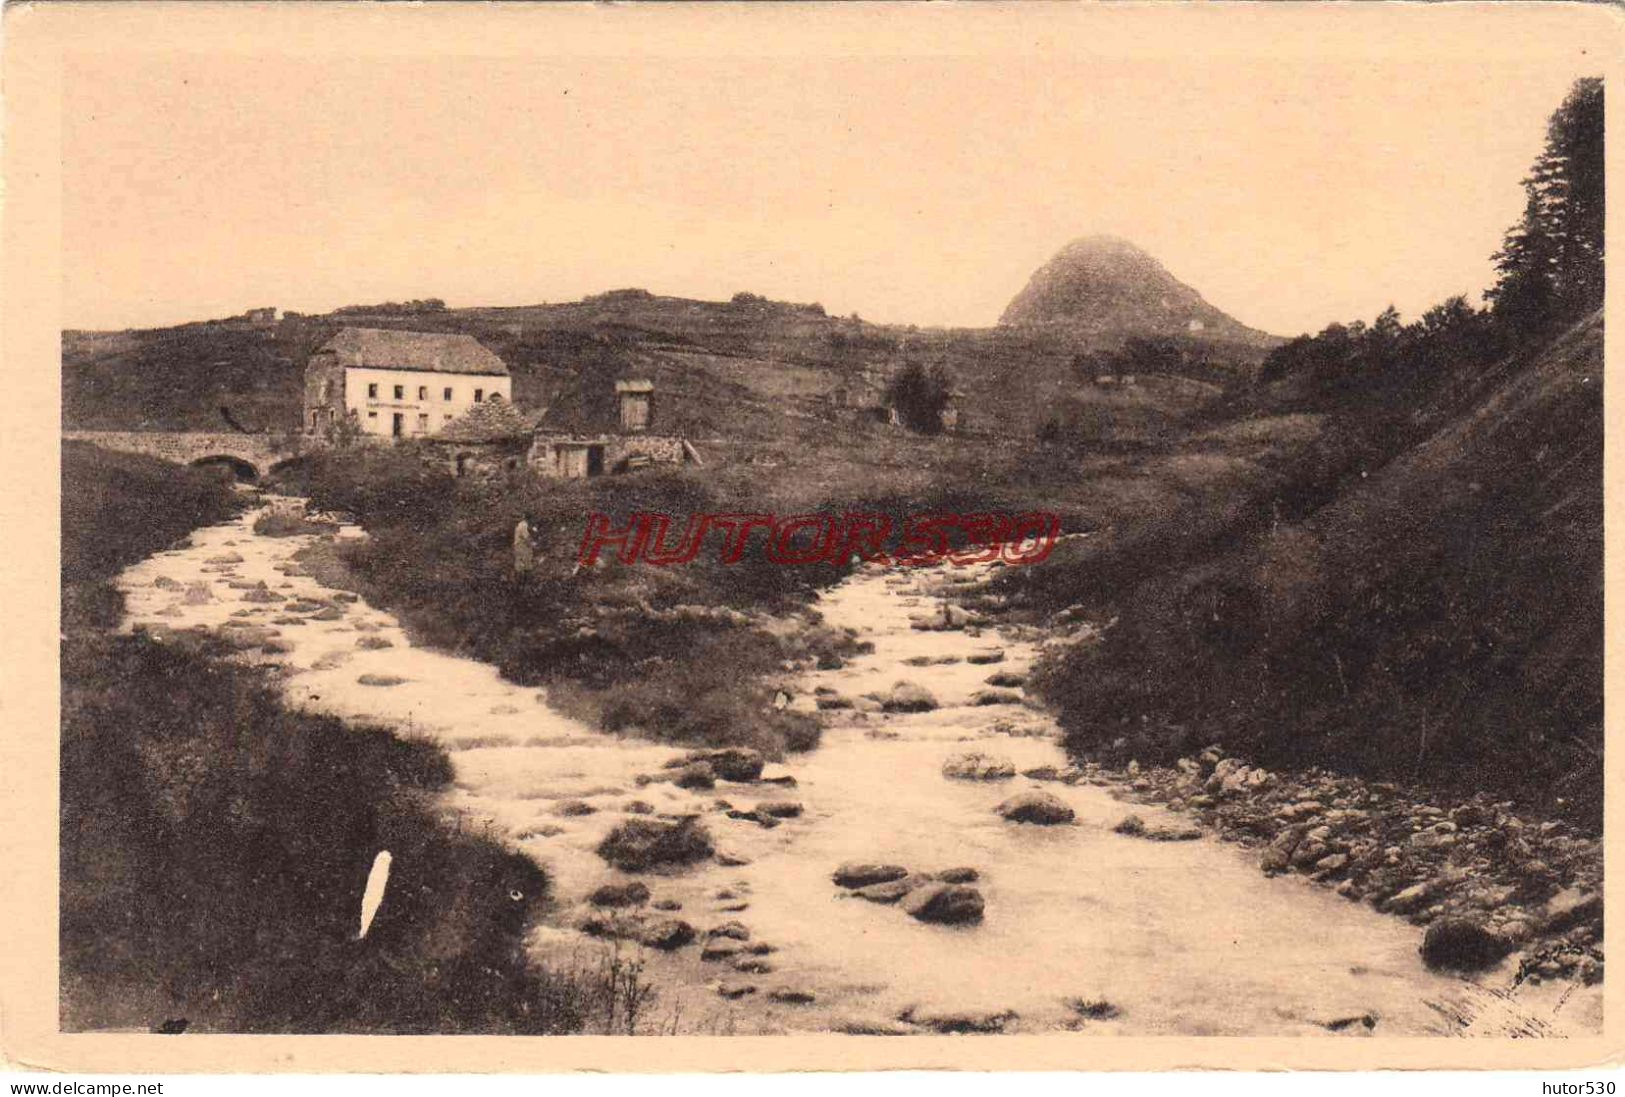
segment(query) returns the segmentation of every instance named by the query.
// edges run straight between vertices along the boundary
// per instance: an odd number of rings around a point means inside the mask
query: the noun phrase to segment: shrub
[[[244,1032],[539,1032],[572,1030],[580,1025],[578,987],[529,966],[523,950],[524,929],[546,902],[547,878],[532,862],[483,836],[446,830],[428,795],[450,781],[451,765],[440,748],[377,728],[349,728],[337,719],[287,711],[253,671],[138,637],[78,636],[63,651],[61,955],[64,1026],[73,1029],[152,1025],[168,1018],[187,1018],[195,1029]],[[369,936],[356,942],[360,898],[373,857],[383,848],[392,852],[394,871]]]

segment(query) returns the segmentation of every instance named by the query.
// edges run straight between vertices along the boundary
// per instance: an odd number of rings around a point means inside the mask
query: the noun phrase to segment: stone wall
[[[602,446],[604,454],[603,473],[608,474],[624,471],[626,462],[634,456],[647,456],[656,464],[681,464],[686,462],[682,439],[674,436],[605,434],[589,435],[538,434],[533,439],[527,463],[538,474],[549,476],[562,475],[557,454],[560,448],[577,449],[586,446]]]

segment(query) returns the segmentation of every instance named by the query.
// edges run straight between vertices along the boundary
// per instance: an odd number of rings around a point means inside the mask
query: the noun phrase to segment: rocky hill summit
[[[1155,258],[1128,241],[1106,234],[1075,239],[1039,269],[1005,309],[999,324],[1007,326],[1055,326],[1099,337],[1193,336],[1199,338],[1269,345],[1279,341],[1266,333],[1248,327],[1206,302],[1198,291],[1174,278]]]

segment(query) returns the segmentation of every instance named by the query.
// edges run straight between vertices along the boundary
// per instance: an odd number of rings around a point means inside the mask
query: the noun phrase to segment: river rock
[[[671,918],[650,918],[641,922],[635,934],[636,939],[645,946],[662,951],[672,951],[693,942],[696,936],[695,928],[684,920]]]
[[[938,707],[938,702],[929,690],[915,683],[900,679],[881,700],[882,710],[890,712],[921,712],[932,711]]]
[[[966,656],[965,662],[976,665],[987,665],[1001,663],[1005,658],[1005,652],[1002,648],[992,647],[979,649]]]
[[[803,812],[803,806],[800,802],[783,800],[779,801],[766,801],[757,804],[754,810],[758,815],[781,819],[799,817]]]
[[[938,883],[929,883],[911,891],[901,901],[902,909],[917,920],[930,923],[947,924],[973,924],[983,920],[984,900],[978,889],[969,886]]]
[[[745,974],[768,974],[775,970],[774,965],[769,961],[760,957],[746,954],[742,954],[734,958],[731,962],[731,966],[735,971]]]
[[[1602,918],[1603,900],[1601,894],[1576,888],[1568,888],[1553,896],[1546,904],[1543,911],[1544,918],[1543,931],[1549,933],[1558,933],[1580,924]]]
[[[756,781],[760,776],[765,763],[763,755],[753,748],[741,747],[729,747],[717,749],[690,752],[680,760],[668,763],[668,767],[696,764],[704,764],[716,778],[740,783]]]
[[[364,635],[357,640],[356,647],[361,650],[378,650],[391,648],[394,646],[393,641],[385,637],[370,635]]]
[[[748,983],[726,981],[718,984],[717,993],[725,999],[736,1000],[747,996],[756,993],[757,989],[755,985]]]
[[[256,603],[270,603],[280,601],[280,596],[265,587],[259,587],[247,591],[243,594],[241,600],[245,602]]]
[[[780,987],[769,991],[767,996],[770,1000],[785,1004],[810,1004],[816,1000],[816,996],[813,992],[794,987]]]
[[[816,698],[815,705],[817,709],[826,711],[847,710],[853,707],[852,699],[837,695],[832,696],[821,696]]]
[[[1042,825],[1070,824],[1075,818],[1074,810],[1050,793],[1036,790],[1016,795],[999,804],[995,809],[998,814],[1009,821]]]
[[[1402,889],[1386,899],[1380,908],[1390,913],[1405,914],[1413,912],[1424,906],[1433,894],[1434,886],[1431,881],[1426,881]]]
[[[864,862],[846,862],[839,866],[832,875],[833,882],[842,888],[853,889],[901,879],[909,875],[909,870],[905,867],[893,864]]]
[[[730,960],[744,952],[744,947],[742,943],[731,938],[708,938],[702,946],[700,957],[703,961],[712,962],[726,960]]]
[[[714,848],[708,833],[695,817],[689,817],[673,822],[635,816],[620,823],[606,836],[596,849],[598,855],[621,870],[630,872],[645,871],[659,867],[692,864],[712,856]]]
[[[184,585],[176,580],[167,576],[159,576],[154,581],[153,586],[158,589],[172,591],[176,591],[184,589]]]
[[[367,673],[359,676],[357,680],[359,684],[376,687],[390,687],[400,685],[407,681],[405,678],[396,675]]]
[[[869,885],[855,890],[853,894],[868,901],[880,904],[890,904],[898,902],[917,888],[933,882],[931,877],[920,874],[911,874],[901,879]]]
[[[655,807],[646,801],[638,800],[633,800],[628,802],[624,805],[622,810],[628,814],[645,815],[649,815],[655,813]]]
[[[1479,923],[1462,918],[1444,918],[1433,922],[1428,928],[1419,949],[1422,959],[1429,967],[1461,971],[1479,971],[1493,966],[1506,956],[1510,949],[1508,942]]]
[[[984,680],[987,685],[997,688],[1016,689],[1026,685],[1028,678],[1027,674],[1006,670],[1001,670],[990,675]]]
[[[986,689],[976,691],[972,694],[969,703],[973,706],[981,707],[1006,704],[1015,705],[1023,703],[1021,695],[1009,690]]]
[[[911,1007],[898,1014],[898,1019],[906,1024],[917,1025],[942,1034],[990,1034],[1002,1032],[1018,1015],[1012,1011],[970,1010],[922,1010],[917,1007]]]
[[[971,752],[952,756],[945,760],[941,770],[944,777],[954,779],[988,781],[1009,779],[1014,777],[1016,772],[1014,764],[1006,757],[977,752]]]
[[[630,881],[622,883],[612,883],[601,885],[589,895],[587,901],[594,906],[603,907],[624,907],[642,905],[650,899],[650,889],[641,881]]]
[[[709,790],[715,787],[715,775],[711,768],[704,764],[695,764],[684,767],[673,776],[672,781],[678,787],[691,790]]]
[[[205,563],[209,565],[221,565],[238,564],[244,562],[244,558],[240,553],[234,552],[230,552],[206,558]]]
[[[979,871],[973,867],[959,866],[939,871],[933,875],[935,880],[946,883],[957,884],[975,883],[980,877]]]
[[[736,921],[728,921],[713,927],[706,932],[707,939],[720,938],[725,938],[743,942],[751,940],[751,931],[743,923]]]
[[[582,800],[576,799],[561,801],[554,807],[554,814],[565,817],[581,817],[596,814],[596,808]]]
[[[681,902],[677,900],[669,898],[659,899],[650,904],[652,909],[668,912],[680,911],[683,907]]]

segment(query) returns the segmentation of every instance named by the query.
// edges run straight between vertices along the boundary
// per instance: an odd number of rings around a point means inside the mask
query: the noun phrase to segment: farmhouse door
[[[394,413],[392,417],[392,436],[397,437],[401,437],[404,432],[404,414],[400,413]]]
[[[602,475],[604,468],[604,447],[600,445],[587,447],[587,460],[586,475],[590,477]]]

